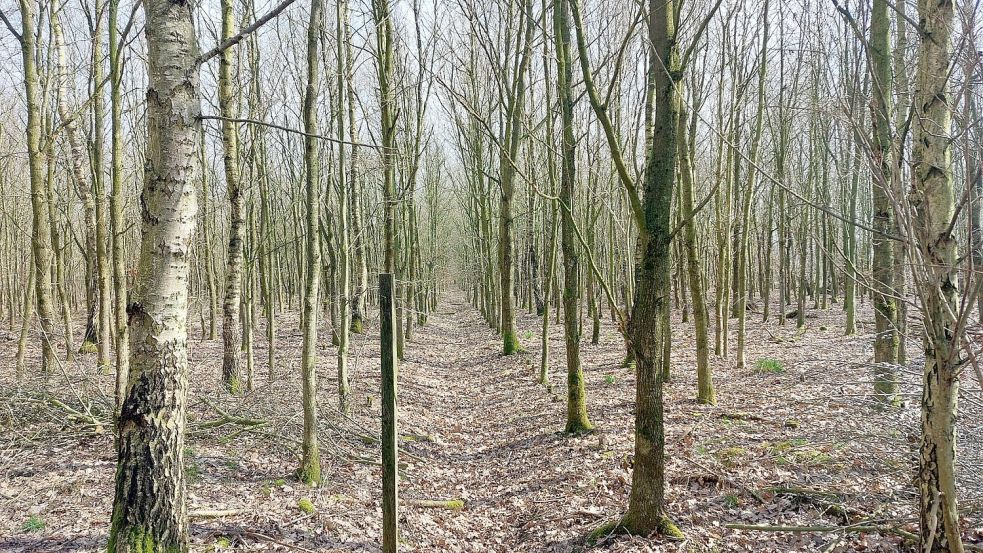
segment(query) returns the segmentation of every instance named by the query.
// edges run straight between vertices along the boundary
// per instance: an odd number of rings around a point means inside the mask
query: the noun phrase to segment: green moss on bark
[[[232,377],[226,381],[226,387],[230,394],[235,395],[239,395],[242,391],[242,386],[240,380],[236,377]]]
[[[298,470],[297,475],[298,480],[309,486],[316,486],[320,484],[321,480],[321,470],[318,456],[310,460]]]
[[[353,316],[351,322],[350,327],[350,331],[357,334],[363,334],[364,332],[363,320],[359,317]]]
[[[663,537],[678,540],[686,537],[676,524],[666,515],[661,515],[654,524],[639,524],[627,518],[623,518],[606,522],[588,534],[586,538],[587,544],[592,546],[612,535],[625,534],[646,536],[654,532]]]
[[[525,349],[521,345],[515,333],[506,331],[508,332],[503,333],[503,354],[507,356],[519,353],[524,353]]]
[[[123,552],[132,553],[180,553],[180,546],[164,546],[156,542],[151,532],[141,527],[134,527],[124,530],[125,536],[120,535],[122,520],[118,514],[114,514],[107,551],[111,553]]]

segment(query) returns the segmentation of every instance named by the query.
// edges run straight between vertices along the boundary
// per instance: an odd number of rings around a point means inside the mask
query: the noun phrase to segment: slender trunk
[[[580,356],[580,326],[578,305],[580,297],[579,260],[574,224],[576,173],[576,145],[573,126],[574,100],[572,85],[570,26],[567,2],[563,1],[554,6],[554,31],[556,43],[558,86],[558,98],[560,106],[562,132],[561,137],[561,173],[559,198],[561,222],[561,246],[563,254],[563,310],[566,346],[567,370],[567,420],[565,429],[567,433],[581,433],[594,428],[587,415],[585,385]]]
[[[340,0],[336,4],[337,51],[336,55],[337,85],[337,99],[341,106],[337,112],[338,162],[338,180],[339,208],[337,212],[339,231],[339,288],[337,295],[339,305],[337,375],[338,379],[339,409],[346,414],[351,411],[350,399],[351,393],[348,371],[348,347],[350,326],[351,298],[349,286],[350,278],[350,249],[349,206],[348,159],[345,141],[349,137],[348,126],[354,126],[355,122],[347,117],[348,113],[345,100],[348,82],[347,64],[348,46],[347,30],[349,16],[347,0]]]
[[[46,373],[54,368],[55,359],[52,341],[54,334],[54,312],[52,296],[51,271],[52,258],[51,241],[51,225],[48,204],[50,200],[46,187],[43,169],[44,153],[41,149],[41,136],[42,132],[41,117],[43,112],[38,89],[39,82],[35,59],[36,54],[34,9],[36,5],[32,0],[20,0],[22,31],[20,38],[27,106],[27,118],[26,133],[33,222],[31,242],[36,275],[35,279],[37,311],[40,324],[40,335],[42,347],[41,371]]]
[[[394,52],[393,25],[389,0],[372,0],[373,17],[376,28],[376,44],[377,70],[379,85],[382,147],[383,183],[383,270],[387,273],[395,273],[395,210],[396,206],[395,175],[396,154],[395,149],[396,125],[396,114],[395,93],[391,84],[394,62]]]
[[[110,0],[109,9],[109,43],[111,118],[111,185],[109,201],[110,223],[112,241],[112,265],[114,296],[113,314],[115,318],[116,376],[115,386],[117,416],[121,407],[126,388],[129,369],[129,332],[126,309],[128,299],[128,289],[126,277],[126,258],[124,236],[126,230],[123,217],[124,204],[123,189],[122,85],[123,60],[119,42],[118,17],[120,0]]]
[[[103,167],[105,105],[103,96],[104,76],[102,38],[105,13],[103,0],[94,0],[95,21],[92,51],[92,79],[93,83],[92,112],[93,118],[91,166],[93,178],[93,194],[95,207],[96,261],[99,312],[98,321],[97,366],[101,369],[108,369],[110,365],[110,353],[112,345],[110,316],[112,307],[111,266],[109,249],[110,243],[107,216],[108,207],[106,202],[105,175]]]
[[[898,318],[898,306],[896,282],[895,247],[890,235],[894,234],[895,224],[892,202],[901,199],[893,196],[897,186],[894,181],[899,177],[895,167],[890,122],[891,102],[893,86],[890,52],[890,22],[887,0],[875,0],[872,7],[870,39],[871,44],[872,106],[872,157],[873,171],[872,194],[874,231],[871,238],[873,246],[873,268],[872,272],[875,322],[874,358],[875,396],[880,402],[889,405],[898,403],[898,384],[893,365],[898,362],[899,333],[896,325]]]
[[[738,252],[737,287],[738,334],[736,368],[741,371],[746,365],[746,327],[748,292],[748,283],[750,262],[751,208],[753,203],[757,173],[757,168],[763,124],[765,100],[765,80],[766,76],[769,27],[768,13],[769,1],[765,0],[764,11],[762,18],[763,28],[761,47],[761,55],[758,68],[758,97],[754,133],[752,137],[750,160],[748,167],[747,187],[744,192],[741,229],[740,248]]]
[[[223,304],[223,363],[222,376],[225,387],[232,395],[242,392],[242,330],[240,326],[240,309],[243,275],[243,244],[245,228],[244,199],[240,178],[238,124],[232,121],[238,114],[238,96],[232,74],[234,61],[233,46],[224,50],[220,53],[218,78],[219,98],[219,109],[222,116],[221,130],[224,153],[223,162],[230,207],[230,229],[225,277],[225,292]],[[222,0],[221,40],[225,41],[232,37],[235,31],[235,20],[232,0]]]
[[[514,193],[514,180],[520,141],[523,135],[522,122],[525,107],[526,77],[531,58],[531,43],[533,28],[530,0],[523,0],[520,9],[519,27],[524,30],[521,46],[521,58],[514,74],[514,82],[509,84],[507,109],[505,114],[506,122],[503,144],[499,154],[500,161],[501,189],[499,219],[500,223],[498,242],[500,289],[500,320],[504,355],[510,355],[522,351],[515,329],[513,298],[513,215],[512,204]]]
[[[715,405],[716,399],[709,362],[708,329],[708,315],[701,275],[701,271],[697,248],[697,233],[693,192],[694,183],[690,144],[691,137],[695,134],[696,122],[695,117],[688,129],[688,113],[680,101],[679,126],[679,173],[681,177],[680,187],[682,208],[682,216],[686,221],[684,235],[689,285],[692,294],[693,316],[695,328],[697,363],[697,402],[705,404]],[[680,89],[679,96],[684,93]]]
[[[951,222],[955,209],[951,161],[951,107],[949,103],[949,66],[952,56],[953,2],[921,0],[918,13],[924,33],[920,40],[914,101],[912,167],[913,181],[908,200],[915,214],[914,229],[921,260],[917,270],[920,277],[917,281],[923,309],[925,363],[921,404],[922,439],[920,444],[918,484],[920,495],[920,550],[925,553],[962,553],[955,472],[957,403],[960,365],[959,331],[956,320],[958,289],[957,247]]]
[[[317,102],[319,91],[319,56],[318,45],[323,23],[323,0],[312,0],[310,21],[307,32],[307,79],[303,104],[304,129],[307,134],[304,140],[305,177],[307,205],[306,216],[306,277],[303,306],[302,332],[303,338],[301,367],[302,383],[302,400],[304,427],[302,441],[302,459],[297,474],[300,481],[309,485],[318,485],[321,480],[321,471],[318,441],[316,390],[317,333],[321,268],[321,253],[319,225],[321,197],[319,145],[314,135],[318,134]]]

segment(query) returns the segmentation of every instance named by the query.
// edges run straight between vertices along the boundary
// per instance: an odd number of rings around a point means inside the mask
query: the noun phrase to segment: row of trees
[[[869,299],[874,307],[874,396],[885,409],[898,406],[898,365],[906,362],[908,333],[926,343],[920,471],[922,539],[927,550],[959,551],[953,431],[962,336],[977,298],[974,266],[980,261],[980,185],[975,6],[944,2],[848,4],[801,2],[604,2],[509,0],[435,2],[281,2],[260,12],[251,0],[201,5],[160,0],[68,3],[21,0],[16,14],[2,17],[21,52],[19,97],[4,96],[0,182],[3,246],[13,261],[0,287],[9,326],[21,322],[18,370],[22,372],[33,319],[37,321],[42,372],[53,371],[59,356],[95,349],[99,367],[110,368],[115,351],[120,464],[111,547],[118,551],[185,547],[182,463],[189,306],[205,338],[224,340],[222,382],[232,395],[255,388],[254,334],[264,330],[269,377],[277,376],[278,314],[301,311],[304,442],[299,478],[319,482],[316,386],[319,326],[329,326],[337,352],[338,409],[351,409],[348,342],[366,319],[369,269],[399,274],[403,296],[397,312],[399,352],[436,304],[442,267],[455,264],[459,281],[501,340],[506,356],[524,350],[514,323],[522,306],[543,317],[540,380],[549,383],[548,329],[552,315],[564,321],[568,433],[591,430],[580,350],[587,323],[597,344],[603,318],[612,318],[637,373],[634,474],[629,510],[612,527],[639,533],[676,531],[664,512],[663,385],[668,381],[674,305],[695,325],[699,402],[715,404],[710,351],[745,368],[748,316],[805,328],[807,311],[837,304],[846,312],[844,332],[858,333],[858,303]],[[75,343],[74,315],[81,308],[87,319],[82,340]],[[921,320],[924,331],[909,332],[908,320]],[[195,29],[214,29],[212,38],[200,40]],[[130,191],[143,181],[139,203]],[[30,208],[16,195],[29,190]]]
[[[975,6],[947,2],[851,4],[705,2],[681,10],[681,3],[660,1],[641,6],[617,3],[582,6],[578,0],[541,4],[519,1],[487,4],[456,3],[460,24],[448,33],[454,46],[442,86],[448,93],[455,141],[465,178],[457,186],[470,234],[460,259],[471,300],[502,337],[504,355],[522,350],[514,332],[515,300],[544,318],[540,378],[547,383],[549,305],[563,313],[567,377],[567,432],[590,430],[579,350],[586,317],[591,318],[593,343],[598,343],[600,320],[609,315],[625,338],[626,362],[636,364],[637,380],[634,475],[629,512],[613,526],[633,532],[671,531],[661,509],[664,483],[662,386],[669,379],[672,303],[694,320],[699,402],[715,404],[710,352],[747,367],[747,317],[806,327],[807,311],[836,305],[845,311],[845,334],[858,333],[858,304],[868,298],[874,307],[873,397],[886,409],[900,406],[898,366],[907,363],[906,337],[925,339],[920,482],[924,550],[961,550],[955,506],[954,421],[963,336],[976,296],[975,264],[979,259],[979,138],[975,104],[978,92]],[[908,314],[916,309],[926,332],[909,333]],[[972,255],[959,257],[956,242],[966,245]],[[950,161],[957,147],[966,163]],[[523,218],[516,218],[515,205],[525,206]]]
[[[223,339],[222,383],[231,395],[257,389],[254,334],[265,333],[267,375],[272,381],[283,371],[276,350],[284,312],[300,309],[303,349],[300,361],[304,430],[298,479],[315,486],[320,482],[315,362],[325,349],[317,329],[328,327],[337,353],[338,410],[351,411],[350,332],[362,333],[372,295],[368,287],[369,268],[396,273],[402,295],[398,310],[399,352],[436,306],[451,221],[446,219],[440,184],[448,168],[426,117],[431,82],[420,77],[434,43],[423,34],[420,3],[414,3],[415,48],[393,35],[392,5],[383,0],[373,3],[372,17],[385,32],[357,35],[362,21],[345,0],[330,4],[315,0],[305,9],[288,10],[289,0],[258,14],[255,3],[223,0],[215,6],[220,21],[212,49],[200,49],[196,28],[208,27],[207,11],[171,1],[68,3],[25,1],[14,14],[0,13],[21,52],[22,65],[15,70],[27,109],[18,108],[18,95],[6,95],[2,123],[4,174],[0,179],[3,242],[12,260],[1,286],[7,323],[21,322],[17,372],[22,378],[34,319],[43,350],[37,373],[52,374],[64,358],[95,352],[99,370],[110,370],[115,352],[118,466],[110,551],[185,550],[187,541],[183,467],[189,320],[199,322],[202,339]],[[371,74],[357,68],[368,60],[383,88],[378,94],[359,83]],[[24,138],[17,117],[26,115],[27,175],[20,173]],[[80,309],[87,315],[82,344],[76,343],[75,317]],[[392,83],[412,80],[414,93],[405,94]],[[31,198],[32,213],[23,216],[20,198]],[[257,32],[267,22],[273,31]]]

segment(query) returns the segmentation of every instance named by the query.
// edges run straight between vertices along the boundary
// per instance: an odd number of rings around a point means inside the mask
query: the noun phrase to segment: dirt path
[[[419,330],[401,370],[401,416],[406,427],[423,429],[433,440],[405,446],[429,461],[419,480],[410,479],[403,497],[434,499],[464,498],[466,509],[459,514],[429,512],[438,525],[406,531],[408,536],[419,536],[438,548],[454,551],[543,551],[543,544],[532,536],[555,524],[558,503],[577,502],[567,494],[575,485],[553,451],[579,449],[598,438],[572,439],[554,433],[556,428],[562,428],[561,405],[535,380],[532,354],[505,358],[500,353],[500,342],[476,312],[461,296],[449,296],[427,326]]]

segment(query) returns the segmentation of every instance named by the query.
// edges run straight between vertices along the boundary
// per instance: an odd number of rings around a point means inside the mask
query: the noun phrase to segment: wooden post
[[[393,273],[381,273],[379,277],[380,333],[381,349],[382,443],[382,468],[383,498],[382,502],[383,520],[383,553],[395,553],[397,549],[397,491],[397,465],[396,388],[397,361],[395,337],[395,311],[394,307],[395,291],[395,281]]]

